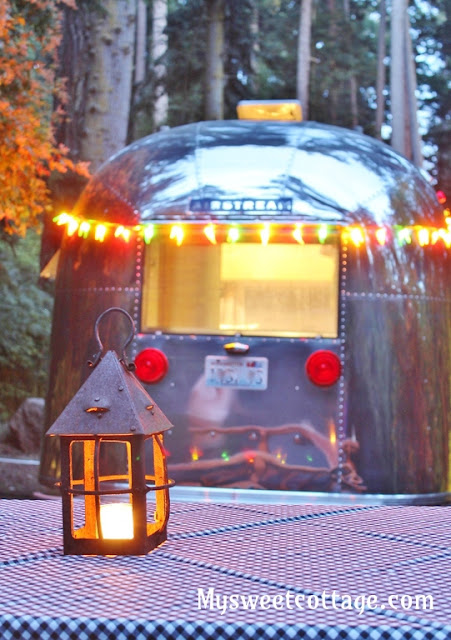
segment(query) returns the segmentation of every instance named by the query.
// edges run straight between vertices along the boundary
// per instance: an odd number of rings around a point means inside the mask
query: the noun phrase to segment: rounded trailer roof
[[[125,225],[131,225],[150,221],[183,220],[255,220],[262,219],[289,220],[340,225],[443,225],[443,214],[432,188],[412,164],[385,144],[355,131],[309,122],[260,122],[233,120],[195,123],[162,131],[137,141],[122,150],[103,165],[88,183],[73,212],[85,218]]]

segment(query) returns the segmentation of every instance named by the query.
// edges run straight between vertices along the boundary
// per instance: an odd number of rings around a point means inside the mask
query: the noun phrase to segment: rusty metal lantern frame
[[[61,480],[59,484],[62,498],[64,555],[144,555],[166,541],[169,513],[169,488],[173,483],[168,477],[163,439],[163,432],[174,427],[133,374],[134,365],[126,362],[125,351],[135,335],[135,326],[130,314],[118,307],[113,307],[100,314],[95,323],[95,334],[99,349],[90,364],[93,371],[48,431],[47,437],[59,436],[61,451]],[[113,538],[105,534],[101,516],[101,501],[122,500],[127,496],[132,516],[132,534],[125,538]],[[99,334],[99,323],[111,311],[118,311],[125,315],[131,323],[131,331],[124,345],[121,358],[112,350],[103,355],[103,347]],[[127,454],[122,469],[101,468],[101,453],[107,452],[110,444],[114,444]],[[153,466],[152,473],[147,472],[149,453],[145,443],[152,439]],[[156,492],[151,515],[147,499],[149,492]],[[80,469],[74,461],[74,453],[83,459]]]

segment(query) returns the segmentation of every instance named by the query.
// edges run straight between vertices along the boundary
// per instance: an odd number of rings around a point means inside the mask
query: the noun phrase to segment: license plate
[[[226,387],[238,389],[255,390],[264,390],[267,388],[268,372],[268,359],[264,357],[216,356],[207,356],[205,360],[205,377],[207,386],[216,387]]]

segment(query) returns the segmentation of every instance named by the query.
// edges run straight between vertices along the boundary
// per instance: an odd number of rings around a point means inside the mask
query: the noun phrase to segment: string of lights
[[[134,234],[140,236],[146,244],[150,244],[153,238],[159,235],[166,234],[178,247],[193,234],[204,238],[213,245],[223,242],[234,243],[241,241],[259,241],[264,245],[283,237],[285,241],[292,241],[302,244],[317,242],[323,244],[339,236],[343,241],[356,247],[364,245],[374,239],[377,245],[384,246],[394,241],[401,246],[415,244],[423,247],[428,246],[441,245],[449,249],[451,245],[451,210],[445,209],[445,226],[437,227],[417,225],[407,226],[402,225],[371,227],[360,225],[342,226],[293,222],[289,224],[280,224],[276,222],[230,223],[204,223],[198,222],[157,223],[149,222],[128,226],[114,223],[83,219],[65,212],[58,214],[53,220],[58,226],[65,226],[67,235],[84,238],[93,237],[98,243],[112,237],[128,243]]]

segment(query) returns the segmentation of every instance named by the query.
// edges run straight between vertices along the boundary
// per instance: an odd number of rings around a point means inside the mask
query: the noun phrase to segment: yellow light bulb
[[[181,225],[174,225],[171,227],[170,234],[170,239],[174,239],[178,247],[182,244],[184,237],[184,231]]]
[[[215,226],[212,224],[208,224],[203,230],[204,233],[207,238],[212,244],[216,244]]]
[[[321,224],[318,229],[318,234],[317,232],[319,242],[322,244],[325,242],[328,236],[329,231],[328,230],[328,226],[325,224]]]
[[[106,232],[106,226],[103,224],[99,224],[96,226],[96,230],[94,235],[94,239],[100,241],[98,242],[102,242],[105,240]]]
[[[430,237],[429,230],[426,228],[422,228],[418,230],[418,239],[420,246],[424,246],[428,245],[430,241]]]
[[[60,226],[66,224],[68,224],[73,218],[72,216],[65,212],[61,212],[61,213],[54,217],[53,220],[56,224]]]
[[[349,232],[350,238],[353,244],[357,247],[361,246],[364,242],[364,235],[362,229],[358,227],[353,227],[348,230],[350,231]]]
[[[67,232],[68,236],[72,236],[77,230],[79,225],[78,221],[74,218],[73,218],[68,222],[67,227]]]
[[[238,241],[240,237],[240,230],[236,227],[232,227],[228,229],[227,238],[227,242],[232,243],[234,243]]]
[[[269,242],[270,237],[271,233],[270,226],[268,223],[265,223],[263,227],[260,231],[260,235],[261,241],[263,245],[267,245]]]
[[[128,229],[121,225],[117,227],[114,236],[117,237],[121,237],[127,242],[129,241],[131,234],[131,233],[130,229]]]
[[[82,221],[80,224],[78,231],[78,235],[81,237],[87,238],[88,235],[91,227],[90,223],[86,221]]]
[[[450,249],[451,243],[451,230],[447,230],[443,228],[434,230],[432,233],[431,238],[431,244],[435,244],[441,239],[442,239],[446,247]]]
[[[386,244],[387,240],[387,230],[385,227],[381,227],[376,230],[375,235],[376,238],[378,243],[383,246]]]
[[[303,225],[299,224],[297,224],[294,229],[292,233],[293,236],[296,241],[300,244],[304,244],[303,236],[302,233],[303,229]]]
[[[150,244],[151,241],[155,234],[155,226],[152,224],[148,224],[144,226],[143,237],[146,244]]]

